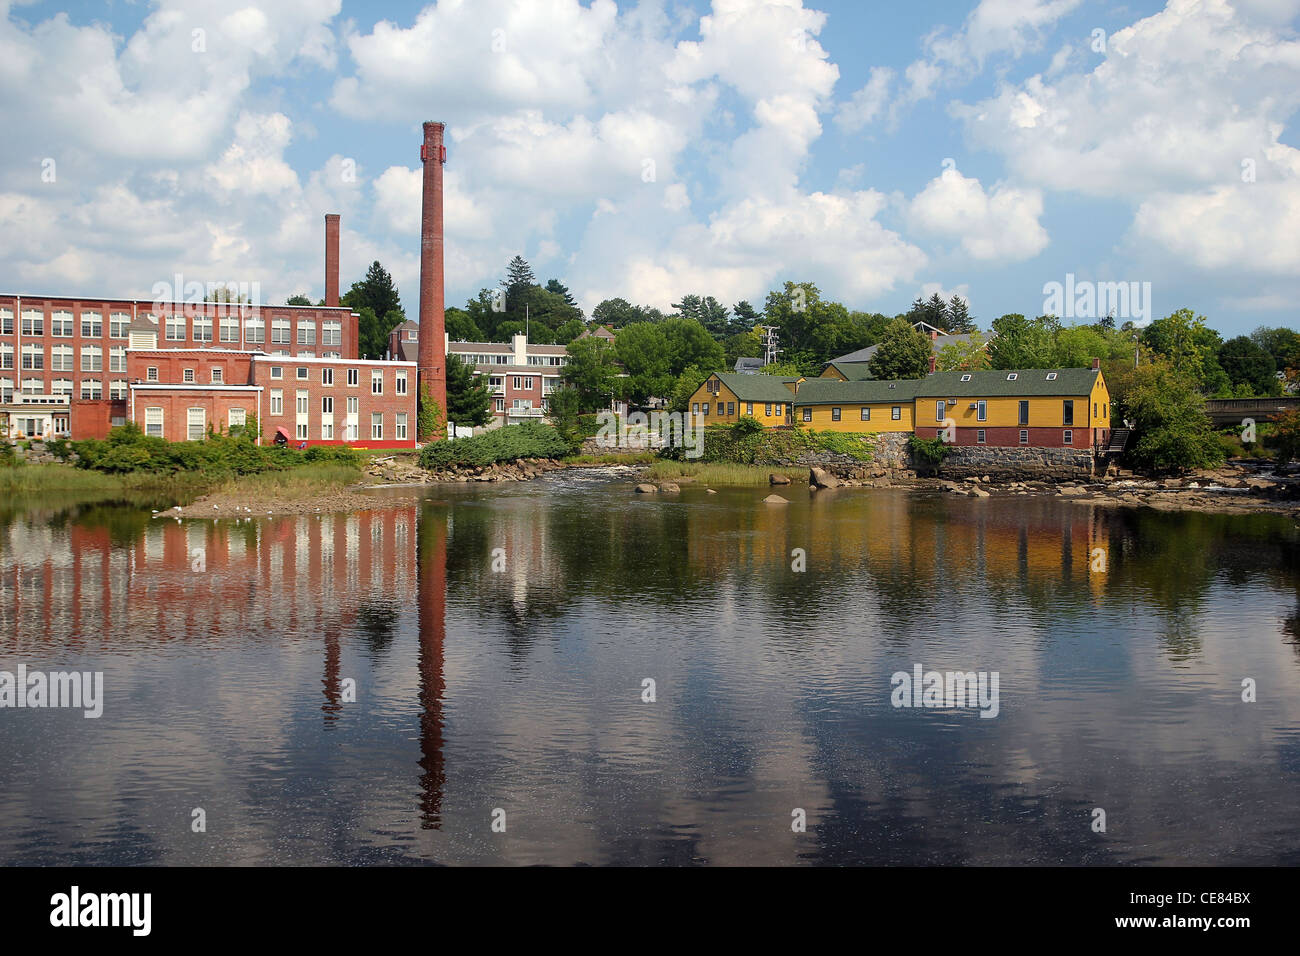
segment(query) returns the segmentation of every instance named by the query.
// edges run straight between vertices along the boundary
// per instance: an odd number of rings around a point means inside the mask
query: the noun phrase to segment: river
[[[0,516],[0,670],[102,672],[102,716],[72,708],[0,707],[0,864],[1300,864],[1300,535],[1290,519],[1093,507],[1050,497],[971,499],[902,490],[784,491],[789,505],[763,504],[769,489],[684,487],[680,495],[634,495],[629,482],[573,471],[519,484],[436,485],[420,503],[377,496],[375,509],[354,514],[180,521],[129,505],[49,506],[10,501]],[[916,669],[997,676],[997,711],[977,706],[895,707],[897,677]]]

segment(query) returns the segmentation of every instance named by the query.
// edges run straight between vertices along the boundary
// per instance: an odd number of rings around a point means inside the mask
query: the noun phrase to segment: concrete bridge
[[[1224,427],[1232,425],[1240,425],[1244,419],[1251,419],[1260,424],[1269,420],[1279,413],[1300,408],[1300,397],[1292,397],[1206,400],[1205,405],[1206,413],[1216,427]]]

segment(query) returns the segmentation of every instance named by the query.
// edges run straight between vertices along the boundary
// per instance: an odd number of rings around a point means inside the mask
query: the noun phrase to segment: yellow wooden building
[[[845,381],[817,377],[800,383],[794,399],[795,422],[815,431],[838,431],[858,433],[911,432],[914,427],[914,399],[919,382],[915,380],[885,381]]]
[[[764,424],[773,427],[792,423],[792,404],[795,399],[795,388],[805,379],[756,374],[713,373],[690,398],[691,416],[700,418],[704,424],[724,424],[738,421],[743,417],[752,417]]]

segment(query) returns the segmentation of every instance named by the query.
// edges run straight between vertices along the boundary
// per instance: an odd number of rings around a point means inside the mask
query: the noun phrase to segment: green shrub
[[[914,434],[908,438],[908,445],[914,456],[915,462],[937,475],[944,459],[954,451],[953,447],[938,437],[927,439],[918,437]]]
[[[13,445],[6,441],[0,441],[0,468],[18,467],[20,463],[18,459]]]
[[[865,434],[830,432],[817,432],[803,429],[754,427],[742,419],[730,425],[709,425],[704,430],[703,453],[692,461],[778,466],[795,460],[804,453],[835,452],[864,462],[872,460],[875,437]],[[686,461],[686,449],[679,445],[663,449],[659,454],[663,460]]]
[[[421,465],[428,470],[455,466],[485,466],[504,461],[512,461],[524,458],[557,458],[570,454],[574,449],[553,426],[530,422],[520,425],[504,426],[477,436],[434,442],[425,446],[421,453]]]

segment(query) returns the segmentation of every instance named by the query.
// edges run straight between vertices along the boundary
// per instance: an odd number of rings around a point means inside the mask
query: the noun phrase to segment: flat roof
[[[358,359],[282,356],[265,353],[253,353],[253,361],[269,361],[276,364],[289,365],[307,363],[324,364],[400,366],[413,368],[417,367],[418,363],[405,361],[376,359]]]
[[[99,303],[117,303],[153,306],[157,304],[166,309],[195,309],[208,306],[225,306],[230,312],[236,309],[259,310],[277,309],[323,311],[339,311],[356,315],[349,307],[339,306],[334,307],[313,305],[309,306],[222,302],[207,302],[197,303],[181,301],[160,304],[154,299],[32,294],[5,292],[0,291],[0,299],[27,299],[49,302],[64,302],[94,304]]]
[[[252,385],[185,383],[128,383],[130,389],[161,390],[192,390],[215,391],[263,391],[263,385]]]

